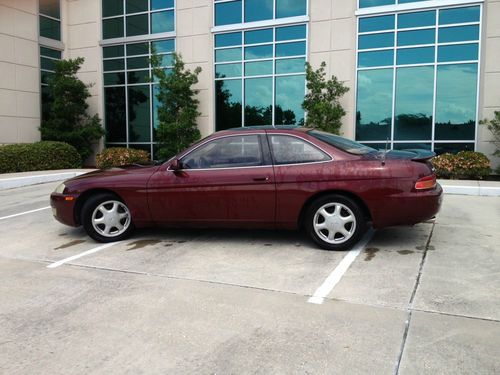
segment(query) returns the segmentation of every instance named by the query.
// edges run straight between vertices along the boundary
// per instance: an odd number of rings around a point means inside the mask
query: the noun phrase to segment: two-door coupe
[[[313,129],[297,127],[248,127],[217,132],[194,145],[162,165],[146,166],[137,165],[93,172],[65,181],[50,195],[54,216],[62,223],[72,226],[83,225],[88,235],[97,241],[106,242],[121,240],[129,236],[135,227],[161,226],[178,227],[269,228],[298,229],[303,228],[320,247],[331,250],[347,250],[360,239],[370,221],[375,228],[418,223],[434,217],[439,210],[442,200],[442,190],[436,179],[430,160],[435,153],[421,150],[393,151],[379,151],[350,140]]]

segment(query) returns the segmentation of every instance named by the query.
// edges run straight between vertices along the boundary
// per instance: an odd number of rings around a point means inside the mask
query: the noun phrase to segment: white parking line
[[[27,214],[39,211],[45,210],[50,208],[52,207],[48,206],[46,207],[45,207],[28,211],[16,214],[6,216],[2,217],[0,217],[0,220],[8,219],[11,218]]]
[[[66,263],[80,258],[100,251],[118,244],[122,242],[120,241],[116,242],[114,242],[105,244],[89,250],[61,260],[51,264],[46,267],[48,268],[55,268],[60,266]]]
[[[373,235],[374,231],[370,229],[366,234],[355,247],[347,253],[347,254],[337,266],[325,280],[321,286],[317,288],[313,295],[308,299],[309,303],[317,304],[321,304],[324,302],[324,298],[330,293],[342,277],[359,254],[363,251],[365,247],[371,239]]]

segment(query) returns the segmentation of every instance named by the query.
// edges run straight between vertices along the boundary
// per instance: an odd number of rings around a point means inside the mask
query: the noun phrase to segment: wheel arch
[[[319,192],[313,195],[307,199],[302,208],[299,215],[297,224],[300,229],[303,229],[304,222],[308,209],[313,202],[321,197],[333,194],[344,196],[353,200],[360,206],[367,221],[371,221],[372,217],[371,213],[367,205],[361,197],[354,193],[349,191],[332,189]]]
[[[74,220],[77,225],[81,225],[81,217],[82,209],[86,201],[92,196],[99,194],[110,194],[114,195],[122,201],[125,202],[123,198],[119,194],[112,190],[104,188],[93,188],[83,192],[77,199],[75,204],[74,213]]]

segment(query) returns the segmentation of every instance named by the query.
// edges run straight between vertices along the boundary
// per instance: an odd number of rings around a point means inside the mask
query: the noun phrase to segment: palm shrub
[[[500,111],[494,111],[494,118],[491,120],[484,119],[486,120],[481,121],[481,124],[486,125],[488,129],[492,134],[493,138],[492,142],[496,148],[495,152],[492,154],[495,156],[500,157]],[[500,174],[500,165],[495,171],[498,174]]]
[[[104,135],[104,131],[101,125],[101,121],[97,114],[93,116],[87,115],[88,105],[86,101],[91,95],[89,91],[91,85],[87,85],[77,78],[77,73],[85,60],[80,57],[75,59],[61,60],[55,62],[55,72],[52,78],[49,79],[48,86],[49,95],[52,99],[50,104],[47,118],[42,121],[40,129],[42,140],[58,141],[67,143],[75,147],[83,160],[90,156],[92,152],[92,146]]]

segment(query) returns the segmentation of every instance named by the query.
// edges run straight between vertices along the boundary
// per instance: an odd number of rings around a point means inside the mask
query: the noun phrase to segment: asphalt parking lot
[[[291,232],[204,230],[141,230],[132,239],[116,244],[103,246],[88,238],[82,230],[63,226],[52,218],[47,197],[57,182],[0,191],[0,374],[108,374],[112,373],[241,374],[245,373],[324,374],[500,374],[500,198],[447,195],[441,212],[435,222],[376,231],[365,239],[367,243],[349,252],[329,252],[318,249],[302,234]]]

